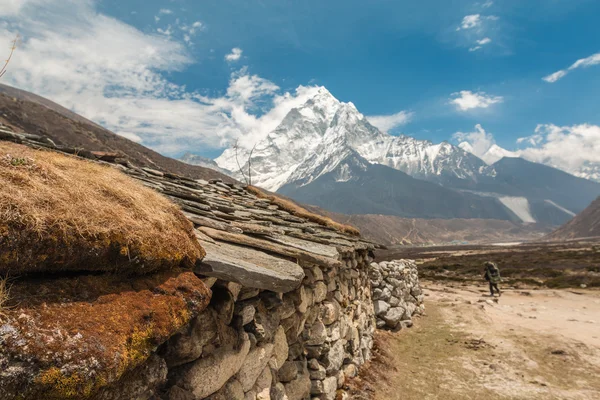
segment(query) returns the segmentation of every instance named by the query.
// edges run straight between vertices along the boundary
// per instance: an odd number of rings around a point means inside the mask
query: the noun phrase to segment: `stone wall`
[[[162,379],[136,378],[143,385],[150,381],[155,390],[143,390],[145,400],[150,392],[157,398],[171,400],[197,400],[201,399],[238,400],[272,399],[277,400],[324,399],[333,400],[346,379],[356,375],[360,366],[370,359],[375,327],[375,321],[368,276],[368,267],[372,259],[366,250],[343,253],[341,267],[326,268],[301,262],[305,275],[300,288],[284,294],[244,287],[237,283],[208,278],[204,281],[212,287],[213,295],[210,306],[188,326],[158,348],[154,362],[160,357]],[[116,389],[123,394],[124,388],[137,386],[130,383]],[[155,370],[145,365],[146,370]]]
[[[416,263],[408,260],[375,263],[366,250],[344,253],[340,267],[323,267],[301,262],[305,276],[299,288],[284,294],[244,287],[240,284],[215,278],[205,278],[213,293],[210,305],[186,327],[160,346],[150,359],[115,385],[102,391],[94,400],[122,399],[126,398],[162,400],[290,400],[343,398],[343,386],[346,379],[357,375],[361,366],[370,359],[375,328],[398,329],[412,326],[412,317],[424,312],[423,297],[419,284]]]
[[[388,262],[372,263],[369,268],[369,275],[373,293],[374,307],[377,319],[377,328],[399,329],[412,326],[412,317],[416,314],[422,314],[424,310],[423,302],[424,298],[419,283],[417,264],[411,260],[397,260]]]

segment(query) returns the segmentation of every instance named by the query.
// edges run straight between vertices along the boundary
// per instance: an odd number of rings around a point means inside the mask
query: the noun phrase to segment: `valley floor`
[[[416,320],[413,328],[394,333],[382,332],[378,333],[376,356],[361,378],[351,383],[357,399],[393,400],[430,399],[560,399],[587,400],[600,399],[600,291],[586,290],[506,290],[497,303],[490,298],[484,285],[443,285],[425,282],[423,286],[426,294],[426,316]]]

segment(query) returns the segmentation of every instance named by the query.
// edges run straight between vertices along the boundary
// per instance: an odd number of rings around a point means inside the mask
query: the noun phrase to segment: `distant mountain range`
[[[479,157],[490,166],[505,157],[512,158],[520,158],[519,152],[515,152],[504,149],[496,144],[493,144]],[[586,162],[578,168],[570,171],[564,171],[578,177],[593,181],[600,182],[600,164],[596,163]],[[467,142],[462,142],[457,146],[469,153],[476,154],[476,153],[471,144]],[[544,164],[554,168],[557,166],[549,164]]]
[[[516,158],[508,158],[513,154],[496,146],[490,149],[487,159],[492,165],[470,153],[465,143],[461,147],[445,142],[438,144],[405,136],[391,136],[376,129],[352,104],[338,101],[325,88],[321,88],[316,95],[300,107],[291,110],[276,129],[256,145],[252,158],[253,184],[283,194],[301,202],[315,205],[334,212],[349,214],[381,214],[419,218],[482,218],[556,225],[564,223],[581,211],[600,194],[600,183],[576,177],[557,169]],[[238,171],[235,149],[227,149],[215,160],[220,167],[232,171]],[[242,162],[249,157],[249,150],[238,149],[238,159]],[[247,161],[241,168],[248,170]]]

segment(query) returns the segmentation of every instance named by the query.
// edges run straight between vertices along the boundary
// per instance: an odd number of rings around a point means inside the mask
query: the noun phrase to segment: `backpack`
[[[500,272],[497,266],[493,265],[492,267],[488,268],[489,280],[494,283],[496,283],[500,281]]]

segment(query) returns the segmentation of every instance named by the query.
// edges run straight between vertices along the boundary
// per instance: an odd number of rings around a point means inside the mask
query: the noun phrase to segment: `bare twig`
[[[251,166],[252,155],[256,147],[256,144],[255,144],[252,149],[249,155],[248,160],[248,177],[249,185],[252,185]]]
[[[233,147],[235,151],[235,156],[239,171],[242,175],[247,185],[251,185],[250,184],[239,162],[238,156],[238,152],[239,146],[238,141],[237,139],[234,143]]]
[[[19,38],[18,34],[13,41],[12,44],[10,53],[8,58],[0,70],[0,78],[6,73],[7,67],[11,60],[15,50],[17,46],[17,42]]]

